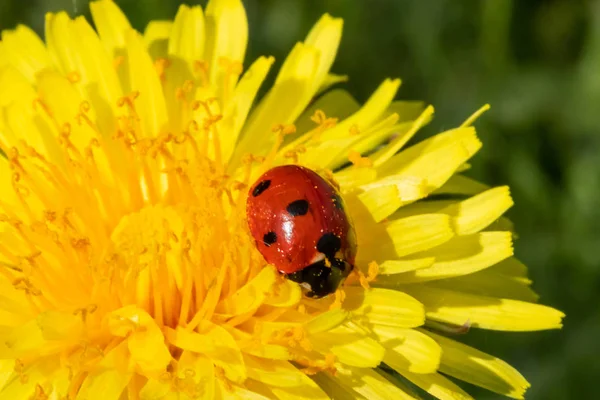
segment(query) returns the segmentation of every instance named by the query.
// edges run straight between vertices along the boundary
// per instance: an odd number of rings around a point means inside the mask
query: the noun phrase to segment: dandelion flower
[[[211,0],[206,8],[181,6],[173,22],[151,21],[143,35],[132,29],[126,17],[112,1],[100,0],[90,4],[97,33],[83,17],[71,19],[64,12],[46,15],[45,43],[24,25],[2,33],[0,54],[0,186],[3,194],[0,204],[0,398],[8,399],[312,398],[412,398],[418,387],[441,399],[471,398],[456,384],[459,379],[514,398],[522,398],[529,384],[517,371],[499,359],[443,335],[464,326],[501,331],[527,331],[560,328],[563,314],[536,303],[524,267],[513,257],[511,224],[501,215],[513,204],[507,187],[488,188],[460,174],[481,145],[471,124],[484,108],[460,126],[408,147],[407,142],[432,118],[433,109],[418,102],[393,101],[401,82],[395,79],[384,80],[362,107],[344,90],[329,88],[345,78],[329,73],[341,37],[342,21],[325,14],[287,57],[266,95],[259,100],[256,94],[275,60],[263,56],[242,70],[248,35],[246,14],[240,0]],[[358,239],[356,271],[336,294],[318,300],[305,297],[297,284],[282,278],[259,254],[248,231],[244,207],[248,188],[263,171],[280,164],[298,164],[311,168],[339,185]]]

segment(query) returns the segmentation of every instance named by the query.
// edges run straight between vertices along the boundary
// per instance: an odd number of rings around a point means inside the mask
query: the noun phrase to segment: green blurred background
[[[600,376],[600,228],[600,89],[600,1],[558,0],[515,1],[511,0],[372,0],[366,1],[314,0],[308,1],[280,0],[244,1],[250,25],[249,61],[260,55],[274,55],[279,63],[297,40],[301,40],[322,13],[327,12],[345,19],[344,35],[333,72],[351,76],[346,87],[362,102],[385,77],[400,77],[403,81],[399,96],[404,99],[421,99],[436,106],[436,117],[427,131],[432,132],[455,126],[483,104],[490,103],[493,108],[476,124],[485,147],[474,160],[470,175],[491,184],[509,184],[517,205],[509,213],[519,232],[515,253],[530,266],[530,273],[542,302],[566,311],[565,328],[561,331],[521,334],[470,331],[467,340],[489,353],[502,357],[518,368],[533,384],[527,395],[527,399],[598,399],[596,385]],[[65,9],[72,15],[89,15],[88,0],[0,0],[0,29],[12,28],[19,22],[43,32],[44,12]],[[173,18],[180,0],[123,0],[118,2],[140,31],[150,19]],[[489,399],[500,398],[485,391],[466,387],[476,398]]]

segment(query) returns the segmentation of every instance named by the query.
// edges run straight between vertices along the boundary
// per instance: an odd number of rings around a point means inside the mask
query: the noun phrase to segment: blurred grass
[[[265,54],[274,55],[279,64],[297,40],[301,40],[322,13],[327,12],[345,19],[344,38],[332,72],[351,76],[346,87],[362,102],[386,76],[403,78],[400,98],[422,99],[436,106],[436,117],[427,131],[433,133],[461,122],[482,104],[490,103],[493,108],[476,123],[485,147],[474,160],[471,175],[490,184],[510,184],[516,205],[509,213],[519,232],[515,253],[529,265],[535,288],[541,295],[541,301],[567,312],[566,326],[562,331],[516,334],[471,331],[468,339],[487,352],[502,357],[520,369],[533,384],[527,399],[556,399],[595,398],[595,383],[600,374],[600,230],[596,228],[600,219],[600,1],[550,0],[542,1],[476,0],[402,0],[340,1],[249,0],[245,2],[250,22],[248,61]],[[89,15],[87,0],[1,0],[0,5],[0,30],[24,23],[43,33],[44,12],[65,9],[72,15]],[[117,1],[141,31],[149,19],[173,18],[179,4],[177,0]],[[490,399],[498,397],[469,387],[477,398]]]

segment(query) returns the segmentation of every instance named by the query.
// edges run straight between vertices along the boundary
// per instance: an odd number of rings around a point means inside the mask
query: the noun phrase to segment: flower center
[[[219,146],[215,123],[220,118],[211,111],[210,101],[196,103],[205,115],[202,124],[189,123],[193,132],[185,131],[177,137],[167,134],[154,138],[142,138],[137,125],[135,102],[138,93],[119,100],[119,105],[128,112],[117,119],[119,128],[112,139],[96,135],[87,146],[71,141],[71,125],[65,123],[58,147],[59,157],[48,158],[26,144],[6,150],[12,172],[13,197],[1,204],[2,238],[0,249],[3,271],[26,311],[22,318],[44,315],[42,331],[58,330],[53,346],[43,348],[48,354],[63,353],[65,357],[77,353],[86,353],[78,362],[95,362],[117,345],[114,337],[129,337],[136,332],[158,330],[171,344],[171,357],[181,353],[180,340],[167,334],[183,327],[189,332],[206,329],[206,321],[235,327],[253,317],[266,297],[281,298],[280,286],[290,289],[274,272],[264,273],[265,263],[247,232],[245,216],[245,194],[250,176],[250,161],[239,182],[225,176],[221,164],[209,158]],[[78,120],[97,132],[87,115],[90,106],[82,104]],[[23,359],[36,357],[34,352],[24,352]],[[139,311],[121,312],[128,307],[135,307]],[[255,304],[246,304],[254,298]]]

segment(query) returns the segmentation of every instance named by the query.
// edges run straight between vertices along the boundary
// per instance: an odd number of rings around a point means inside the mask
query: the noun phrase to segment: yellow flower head
[[[287,57],[267,94],[260,100],[256,95],[274,60],[263,56],[242,70],[248,34],[245,12],[240,0],[211,0],[206,8],[181,6],[173,22],[151,22],[143,35],[135,31],[114,2],[103,0],[90,3],[97,34],[82,16],[71,20],[65,12],[46,16],[45,44],[24,25],[2,33],[0,52],[0,236],[0,399],[121,399],[272,398],[413,398],[407,381],[441,399],[470,398],[449,376],[519,399],[529,385],[519,373],[501,360],[441,335],[476,328],[506,331],[521,331],[560,328],[563,314],[535,303],[524,266],[513,258],[511,224],[501,216],[513,204],[507,187],[488,188],[459,174],[481,146],[471,123],[486,107],[458,127],[408,147],[407,143],[431,118],[434,110],[417,102],[393,101],[400,82],[386,79],[362,107],[343,90],[325,90],[345,78],[328,73],[341,37],[342,21],[325,15]],[[262,258],[248,232],[245,207],[248,188],[260,174],[273,166],[292,163],[308,166],[338,185],[356,229],[358,248],[356,271],[336,294],[318,300],[305,298],[297,284],[283,278]]]

